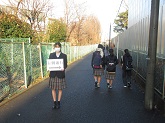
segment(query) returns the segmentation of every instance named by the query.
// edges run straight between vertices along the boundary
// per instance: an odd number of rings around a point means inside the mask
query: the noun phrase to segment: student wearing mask
[[[58,42],[54,44],[54,48],[55,52],[54,52],[49,55],[49,59],[63,59],[63,61],[64,69],[57,71],[50,71],[49,80],[49,86],[52,90],[52,96],[54,103],[53,109],[60,108],[60,103],[62,95],[62,91],[65,87],[66,88],[65,74],[65,70],[67,67],[67,55],[61,52],[61,46],[60,42]]]

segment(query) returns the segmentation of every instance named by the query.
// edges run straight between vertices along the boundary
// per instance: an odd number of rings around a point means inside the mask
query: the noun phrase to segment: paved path
[[[133,89],[123,88],[121,76],[121,69],[118,65],[117,70],[117,75],[113,85],[113,89],[106,89],[106,81],[104,77],[101,82],[101,86],[98,90],[94,88],[94,82],[92,74],[92,70],[90,64],[92,54],[90,54],[76,62],[70,65],[67,69],[67,83],[68,87],[63,92],[63,96],[61,102],[61,109],[57,110],[51,110],[52,103],[51,91],[48,87],[48,79],[32,88],[28,91],[19,96],[6,104],[0,107],[0,123],[165,123],[165,119],[159,113],[155,112],[149,112],[144,109],[144,93],[134,82],[132,88]]]

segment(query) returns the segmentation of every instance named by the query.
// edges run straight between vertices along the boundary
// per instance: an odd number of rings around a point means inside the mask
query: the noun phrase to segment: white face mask
[[[60,52],[60,48],[55,48],[54,51],[56,52]]]

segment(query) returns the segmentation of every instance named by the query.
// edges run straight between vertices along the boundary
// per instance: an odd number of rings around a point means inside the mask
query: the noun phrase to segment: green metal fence
[[[46,62],[48,58],[50,53],[53,52],[53,43],[41,43],[37,45],[33,45],[29,43],[31,41],[28,39],[0,39],[0,101],[7,97],[9,98],[14,94],[19,93],[35,83],[38,78],[42,78],[47,77],[49,73],[46,68]],[[73,62],[87,54],[93,51],[97,46],[98,45],[80,46],[72,46],[68,43],[64,42],[62,44],[62,50],[66,55],[67,53],[68,64]]]

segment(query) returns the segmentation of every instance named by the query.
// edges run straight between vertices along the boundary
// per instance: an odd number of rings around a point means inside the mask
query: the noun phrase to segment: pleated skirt
[[[107,72],[106,70],[106,73],[105,78],[110,80],[114,80],[115,78],[116,73],[114,72]]]
[[[65,78],[60,78],[56,77],[54,78],[50,78],[49,81],[49,88],[57,90],[61,90],[65,88],[66,88],[66,82]]]
[[[93,69],[93,75],[95,76],[99,76],[104,75],[104,69]]]

